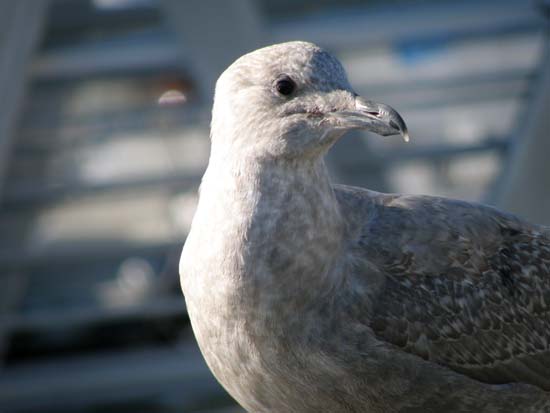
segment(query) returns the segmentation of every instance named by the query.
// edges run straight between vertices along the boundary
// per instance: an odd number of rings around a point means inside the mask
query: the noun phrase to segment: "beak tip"
[[[408,143],[410,141],[410,137],[409,136],[408,131],[404,131],[402,134],[402,139],[403,137],[404,142]]]

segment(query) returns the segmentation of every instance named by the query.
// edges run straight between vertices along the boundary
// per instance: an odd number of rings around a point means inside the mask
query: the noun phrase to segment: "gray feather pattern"
[[[478,380],[495,384],[515,382],[526,382],[550,391],[550,240],[543,230],[523,223],[515,218],[488,207],[438,198],[385,195],[380,194],[372,207],[375,211],[365,223],[357,241],[366,259],[376,264],[386,276],[386,282],[375,302],[371,327],[378,337],[404,350],[428,360],[444,365]],[[354,190],[354,197],[369,197],[370,193]]]

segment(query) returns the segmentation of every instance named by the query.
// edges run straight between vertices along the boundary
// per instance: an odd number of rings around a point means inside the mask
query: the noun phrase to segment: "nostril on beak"
[[[376,111],[372,111],[371,113],[370,111],[365,113],[378,117],[380,116],[380,113]]]

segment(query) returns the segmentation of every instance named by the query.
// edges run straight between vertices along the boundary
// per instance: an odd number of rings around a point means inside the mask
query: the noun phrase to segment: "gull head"
[[[285,158],[290,159],[322,156],[338,138],[351,128],[368,130],[383,136],[400,134],[407,142],[408,138],[407,126],[399,114],[389,106],[369,100],[356,94],[349,83],[344,68],[334,56],[312,43],[295,41],[262,48],[241,57],[222,73],[216,84],[211,131],[213,155],[230,156],[250,156],[258,158]]]

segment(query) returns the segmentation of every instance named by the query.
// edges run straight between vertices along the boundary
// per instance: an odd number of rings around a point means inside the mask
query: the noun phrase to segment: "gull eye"
[[[285,75],[276,80],[275,87],[278,93],[282,95],[287,96],[293,93],[296,87],[296,85],[294,81],[289,77]]]

